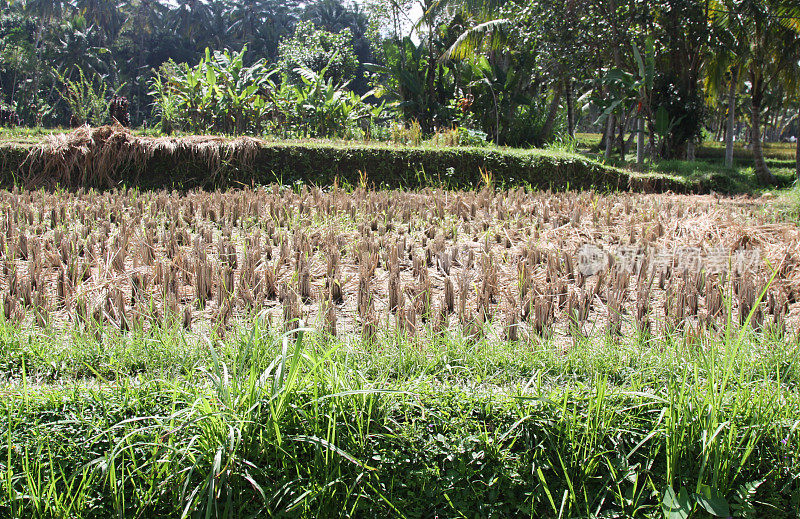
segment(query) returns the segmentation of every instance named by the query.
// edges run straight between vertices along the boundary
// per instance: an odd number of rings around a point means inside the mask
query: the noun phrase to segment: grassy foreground
[[[383,334],[372,344],[335,340],[313,332],[283,335],[256,317],[221,340],[209,340],[172,328],[123,334],[112,329],[33,332],[0,325],[3,412],[0,418],[0,514],[4,517],[606,517],[796,517],[800,495],[800,395],[797,339],[750,333],[709,337],[636,337],[616,343],[598,337],[564,346],[548,340],[527,344],[490,340],[472,343],[457,335],[405,337]]]

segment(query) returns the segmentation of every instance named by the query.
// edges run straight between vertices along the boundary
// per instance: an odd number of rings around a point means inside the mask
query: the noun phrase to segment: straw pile
[[[23,165],[25,186],[33,188],[61,186],[68,187],[112,187],[118,185],[122,180],[135,178],[144,172],[147,161],[156,155],[171,159],[176,163],[184,158],[205,164],[212,179],[225,162],[233,161],[243,165],[250,165],[254,162],[259,144],[258,140],[250,137],[226,138],[216,136],[156,137],[137,136],[120,124],[94,128],[84,126],[70,132],[46,136],[41,144],[30,151]]]

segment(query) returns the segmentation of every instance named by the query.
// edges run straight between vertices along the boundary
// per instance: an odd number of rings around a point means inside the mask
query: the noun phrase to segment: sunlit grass
[[[46,334],[30,336],[5,324],[0,332],[5,347],[0,486],[0,508],[4,517],[65,517],[172,516],[237,517],[266,514],[307,517],[370,516],[456,516],[480,509],[488,516],[584,517],[610,513],[633,517],[659,517],[667,491],[695,493],[707,490],[734,512],[736,506],[752,506],[759,517],[780,517],[800,491],[793,476],[800,468],[798,437],[800,371],[798,338],[757,332],[696,336],[639,336],[617,341],[598,336],[566,344],[558,338],[521,344],[488,338],[474,343],[456,334],[410,340],[386,331],[372,345],[351,338],[331,339],[310,330],[303,336],[284,336],[257,319],[216,341],[191,336],[176,328],[136,335],[105,329],[102,342],[74,333],[56,354],[44,346],[55,338]]]

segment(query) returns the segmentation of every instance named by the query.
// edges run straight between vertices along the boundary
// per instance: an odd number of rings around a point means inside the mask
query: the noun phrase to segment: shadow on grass
[[[744,161],[735,161],[734,167],[728,168],[716,161],[706,160],[686,161],[673,160],[659,162],[651,166],[651,171],[667,175],[673,175],[697,186],[701,192],[711,190],[730,194],[759,193],[774,188],[784,189],[792,186],[796,180],[793,162],[771,160],[767,162],[777,181],[777,186],[764,186],[759,184],[751,164]]]

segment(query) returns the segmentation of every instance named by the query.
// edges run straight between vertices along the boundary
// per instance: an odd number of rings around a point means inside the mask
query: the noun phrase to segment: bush
[[[108,87],[104,80],[97,74],[87,77],[81,68],[76,66],[77,78],[73,78],[61,74],[57,71],[53,71],[59,81],[63,86],[63,90],[59,93],[69,108],[71,113],[70,126],[77,126],[87,124],[98,126],[106,123],[109,116],[109,96],[116,96],[118,91],[109,93]]]
[[[168,134],[177,129],[192,133],[255,134],[273,133],[282,137],[358,137],[369,134],[371,128],[383,111],[383,105],[374,107],[364,102],[366,96],[359,96],[331,78],[326,79],[328,66],[316,71],[304,66],[293,69],[299,79],[296,84],[284,82],[278,86],[272,79],[276,71],[267,67],[265,60],[260,60],[248,67],[244,66],[245,49],[238,53],[206,51],[205,57],[194,67],[167,62],[153,78],[151,94],[155,98],[154,111],[161,121],[161,130]]]
[[[324,79],[326,68],[316,72],[304,67],[295,69],[302,81],[296,85],[282,84],[280,88],[271,90],[270,101],[278,117],[272,121],[271,132],[282,137],[332,137],[351,138],[364,136],[369,137],[372,128],[383,112],[385,105],[371,106],[363,101],[369,94],[362,96],[346,89],[346,85],[335,83],[333,79]]]
[[[463,127],[458,127],[460,145],[464,146],[479,147],[487,146],[489,143],[488,136],[486,133],[479,130],[471,129]]]
[[[285,77],[292,83],[298,84],[301,80],[296,69],[301,68],[306,68],[323,75],[325,80],[332,80],[337,83],[345,83],[351,81],[354,77],[359,65],[353,47],[353,39],[349,29],[345,29],[337,34],[317,28],[313,23],[300,21],[296,24],[295,32],[292,38],[282,41],[279,46],[279,53],[281,57],[279,65]]]
[[[657,77],[653,89],[653,95],[652,104],[656,113],[656,126],[661,127],[658,133],[662,133],[663,140],[661,154],[665,158],[682,158],[685,153],[686,144],[691,141],[697,142],[701,139],[705,114],[705,102],[699,93],[690,91],[684,86],[674,74],[662,74]]]

